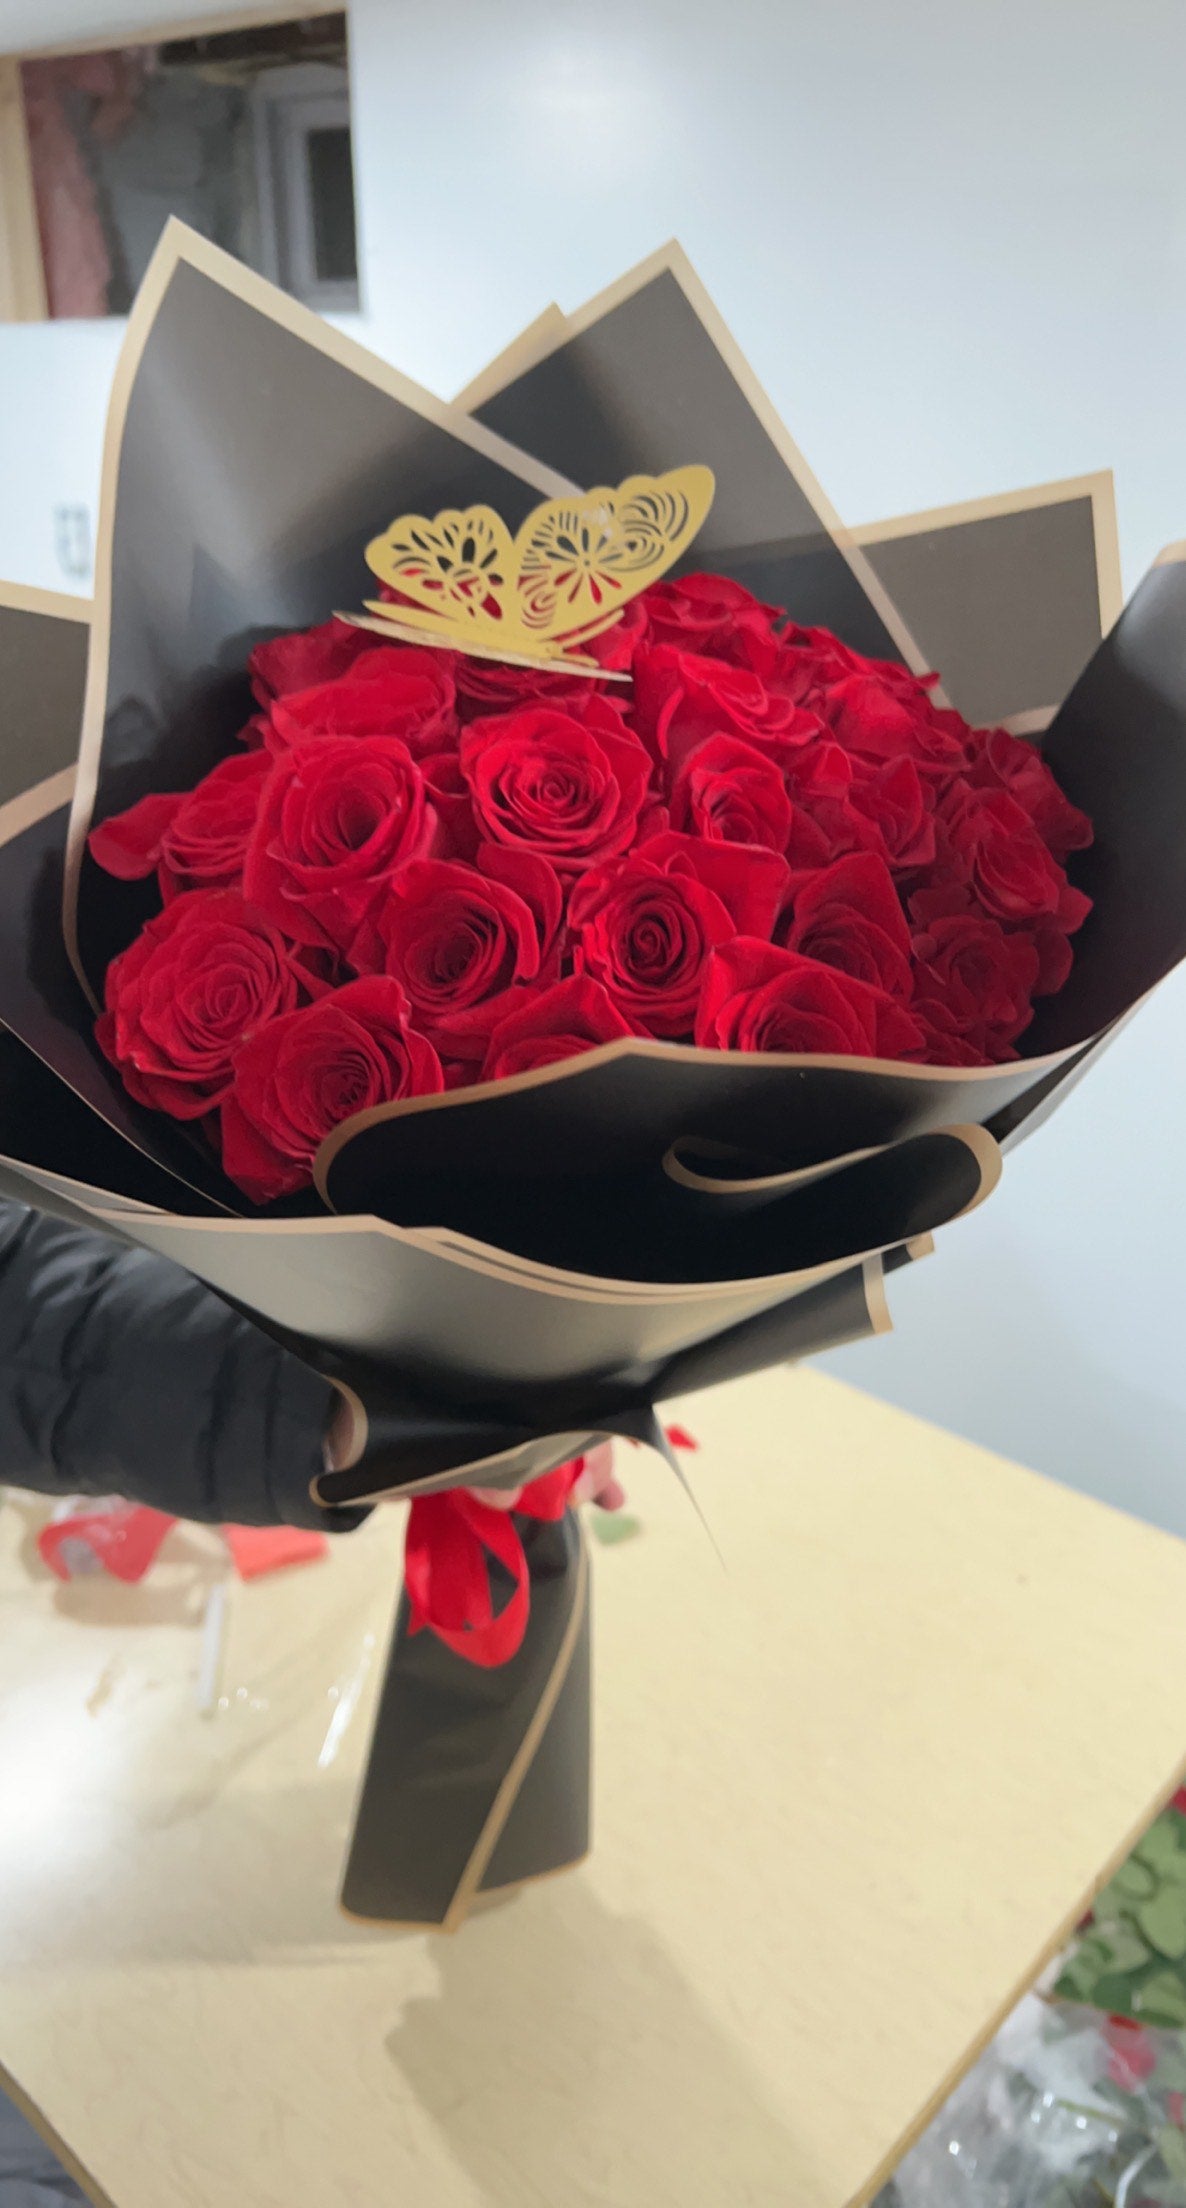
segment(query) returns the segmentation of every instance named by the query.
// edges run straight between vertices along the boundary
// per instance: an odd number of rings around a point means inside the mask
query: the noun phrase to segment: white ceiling
[[[301,0],[292,5],[234,7],[214,0],[181,0],[93,0],[0,0],[0,53],[42,48],[61,42],[93,41],[96,46],[136,41],[147,32],[174,26],[229,27],[240,22],[292,19],[303,14],[332,11],[334,0],[324,0],[318,8]]]

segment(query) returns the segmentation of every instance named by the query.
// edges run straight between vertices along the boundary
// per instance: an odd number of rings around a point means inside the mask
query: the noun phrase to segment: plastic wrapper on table
[[[1186,2037],[1181,2032],[1122,2029],[1096,2010],[1053,2006],[1032,1995],[1022,2003],[878,2196],[873,2208],[1106,2208],[1182,2208],[1186,2200],[1186,2131],[1183,2127],[1183,2089],[1186,2085]]]

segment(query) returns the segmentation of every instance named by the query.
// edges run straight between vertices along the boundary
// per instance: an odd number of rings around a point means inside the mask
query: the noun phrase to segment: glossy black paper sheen
[[[946,695],[972,725],[989,726],[1020,713],[1053,707],[1065,698],[1100,642],[1101,626],[1094,505],[1090,495],[1081,494],[996,514],[979,514],[862,543],[862,550],[932,667],[939,670]]]
[[[94,817],[101,822],[151,791],[189,788],[228,751],[254,708],[246,672],[247,653],[260,638],[324,621],[336,608],[359,609],[375,587],[363,560],[364,545],[398,514],[485,501],[514,528],[539,502],[541,492],[273,320],[184,260],[174,270],[142,352],[127,410],[115,501],[107,716]],[[156,902],[140,885],[119,885],[87,861],[78,912],[87,975],[98,991],[109,957],[127,944]]]
[[[664,271],[475,410],[475,418],[585,487],[617,484],[633,473],[658,471],[695,461],[712,467],[717,485],[713,508],[681,570],[707,569],[736,578],[765,600],[795,608],[796,620],[829,626],[854,648],[883,659],[901,656],[877,608],[790,471],[674,275]]]
[[[565,1384],[534,1394],[541,1423],[552,1428],[546,1436],[474,1410],[465,1418],[456,1403],[447,1416],[386,1373],[378,1371],[362,1384],[372,1436],[364,1465],[322,1477],[318,1489],[324,1501],[348,1505],[375,1491],[372,1464],[397,1463],[412,1441],[418,1493],[449,1484],[461,1436],[471,1463],[482,1463],[481,1483],[514,1486],[580,1454],[601,1436],[614,1435],[663,1446],[652,1405],[867,1337],[875,1331],[879,1280],[871,1293],[860,1264],[685,1349],[577,1389]],[[886,1257],[886,1269],[912,1263],[912,1253],[904,1247]],[[504,1452],[496,1466],[482,1462],[497,1451]],[[581,1422],[566,1432],[565,1421],[578,1414]]]
[[[79,604],[79,618],[0,603],[0,806],[23,794],[39,782],[74,765],[77,754],[80,708],[85,679],[89,630],[84,602]]]
[[[407,1598],[402,1598],[342,1890],[343,1906],[357,1916],[400,1922],[440,1924],[445,1918],[490,1813],[491,1804],[522,1743],[560,1655],[575,1603],[583,1605],[577,1636],[554,1707],[476,1889],[488,1892],[575,1862],[587,1852],[589,1840],[590,1658],[589,1610],[579,1563],[580,1531],[570,1515],[555,1523],[518,1519],[531,1574],[531,1609],[527,1632],[517,1655],[496,1670],[481,1670],[458,1659],[427,1631],[410,1637]],[[446,1773],[449,1816],[440,1816]]]
[[[915,1137],[805,1185],[784,1190],[706,1192],[685,1187],[654,1168],[621,1175],[568,1174],[545,1202],[525,1203],[520,1186],[493,1173],[418,1183],[413,1176],[394,1196],[393,1204],[405,1226],[449,1225],[538,1263],[631,1282],[738,1282],[810,1268],[894,1244],[945,1223],[972,1204],[980,1188],[980,1167],[964,1142],[939,1132]]]

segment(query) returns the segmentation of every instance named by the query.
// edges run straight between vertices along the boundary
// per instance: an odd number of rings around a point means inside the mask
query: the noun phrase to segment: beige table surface
[[[628,1464],[640,1535],[595,1553],[598,1693],[595,1850],[588,1864],[474,1918],[454,1940],[354,1927],[335,1911],[335,1887],[395,1583],[401,1521],[386,1511],[324,1564],[232,1592],[223,1711],[201,1719],[194,1695],[211,1537],[187,1533],[138,1591],[92,1582],[61,1590],[29,1570],[29,1506],[0,1510],[0,2064],[99,2198],[134,2208],[830,2208],[864,2199],[1079,1913],[1089,1892],[1175,1782],[1186,1753],[1186,1547],[812,1373],[777,1371],[682,1406],[703,1447],[691,1466],[725,1569],[665,1467],[638,1454]]]

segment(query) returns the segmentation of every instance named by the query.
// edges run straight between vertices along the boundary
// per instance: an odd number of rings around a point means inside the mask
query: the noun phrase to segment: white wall
[[[1113,464],[1129,583],[1163,542],[1186,534],[1186,144],[1181,127],[1186,11],[1170,0],[732,0],[605,0],[586,10],[563,0],[355,1],[352,18],[357,160],[368,340],[432,387],[454,390],[550,298],[573,305],[671,233],[681,238],[841,511],[855,520]],[[893,1286],[898,1335],[830,1360],[847,1378],[1186,1532],[1186,1380],[1177,1244],[1186,1203],[1186,981],[1168,985],[1051,1125],[1009,1161],[1005,1185],[983,1213],[945,1237],[938,1257]],[[115,343],[107,327],[0,330],[0,571],[57,586],[50,508],[93,497],[101,407]],[[3,43],[102,29],[95,0],[0,0]]]

